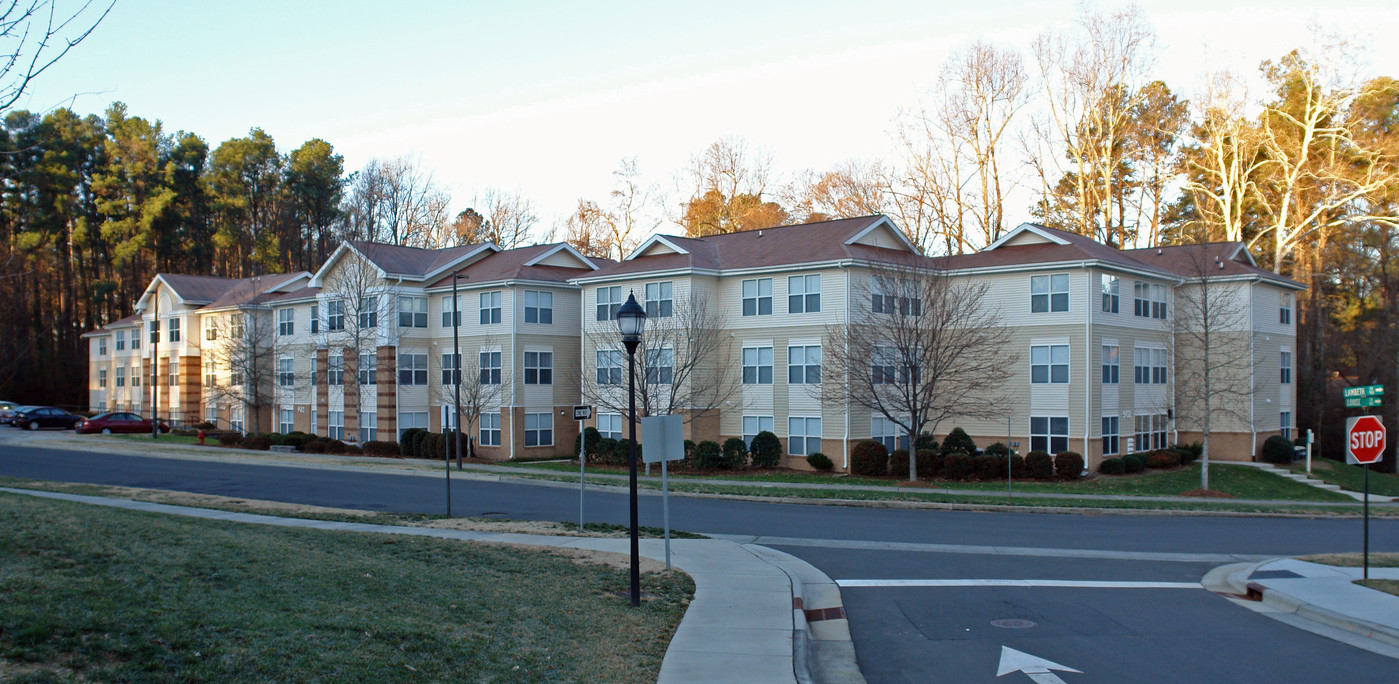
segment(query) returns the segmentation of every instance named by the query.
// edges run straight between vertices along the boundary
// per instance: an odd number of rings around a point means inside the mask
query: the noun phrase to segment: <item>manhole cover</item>
[[[1008,629],[1024,629],[1036,627],[1036,623],[1032,621],[1023,619],[999,619],[991,621],[991,625],[996,627]]]

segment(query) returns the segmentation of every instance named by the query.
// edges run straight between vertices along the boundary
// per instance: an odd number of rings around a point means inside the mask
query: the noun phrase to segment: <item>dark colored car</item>
[[[38,408],[38,406],[30,405],[18,405],[8,409],[0,408],[0,424],[16,426],[15,418],[17,414],[23,411],[31,409]]]
[[[0,424],[8,424],[10,418],[15,409],[19,408],[21,405],[14,402],[0,400]]]
[[[100,433],[104,434],[123,433],[151,433],[153,428],[153,421],[133,413],[123,412],[107,412],[83,421],[77,428],[77,432],[83,434]],[[160,432],[169,432],[169,426],[162,422],[160,426]]]
[[[72,429],[84,420],[81,416],[74,415],[54,407],[38,406],[34,407],[26,407],[16,413],[12,421],[14,425],[32,430],[36,430],[40,428],[55,428]]]

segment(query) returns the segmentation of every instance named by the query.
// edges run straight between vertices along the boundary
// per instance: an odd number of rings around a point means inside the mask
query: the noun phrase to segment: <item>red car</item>
[[[75,428],[77,432],[83,434],[100,433],[104,434],[123,433],[151,433],[153,428],[151,419],[144,419],[135,413],[115,412],[107,412],[86,420]],[[169,426],[162,422],[160,426],[160,432],[169,432]]]

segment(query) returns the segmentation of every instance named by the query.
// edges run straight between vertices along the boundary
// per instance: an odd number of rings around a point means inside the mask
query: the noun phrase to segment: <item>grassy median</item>
[[[631,609],[623,595],[629,583],[624,569],[577,561],[546,551],[389,535],[274,528],[148,514],[0,493],[0,681],[61,681],[654,681],[669,640],[694,590],[689,578],[679,573],[645,575],[648,598],[640,609]]]
[[[1354,492],[1364,492],[1364,467],[1351,465],[1327,459],[1315,458],[1312,462],[1311,477],[1333,484]],[[1372,469],[1369,478],[1369,490],[1372,495],[1399,496],[1399,476],[1392,474],[1379,472]],[[1306,474],[1306,469],[1303,464],[1293,464],[1290,469],[1295,473]]]

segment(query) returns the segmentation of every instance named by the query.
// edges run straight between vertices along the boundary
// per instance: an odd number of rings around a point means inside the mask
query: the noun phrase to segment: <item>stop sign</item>
[[[1371,464],[1380,461],[1386,445],[1386,435],[1385,426],[1377,416],[1360,416],[1347,418],[1346,441],[1347,464]]]

